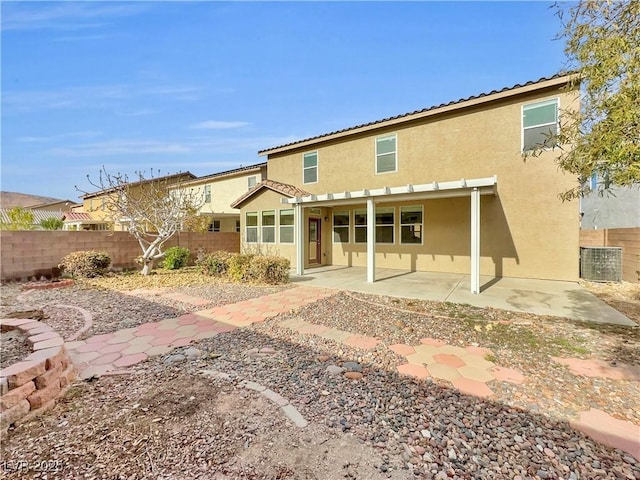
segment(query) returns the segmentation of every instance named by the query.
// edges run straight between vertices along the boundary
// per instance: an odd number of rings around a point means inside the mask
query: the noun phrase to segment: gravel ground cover
[[[0,370],[20,361],[28,356],[32,351],[26,336],[18,328],[10,331],[0,333]]]
[[[640,393],[637,382],[574,376],[567,368],[552,361],[549,356],[593,357],[640,366],[638,328],[596,326],[561,319],[470,307],[359,294],[339,293],[325,300],[259,324],[199,342],[200,358],[175,361],[179,350],[136,366],[132,373],[76,383],[61,402],[48,413],[11,431],[8,440],[2,442],[2,473],[9,478],[119,478],[308,479],[449,478],[470,479],[640,479],[640,463],[625,453],[599,445],[568,426],[565,419],[594,406],[623,419],[640,423],[637,403]],[[416,345],[422,337],[435,337],[454,345],[491,347],[491,362],[519,370],[528,378],[523,385],[490,382],[496,395],[488,401],[464,395],[443,382],[419,381],[397,375],[395,368],[405,360],[385,347],[397,343]],[[96,313],[94,321],[119,329],[123,318],[141,323],[149,321],[147,311],[167,313],[166,318],[184,313],[185,303],[125,295],[102,285],[24,293],[3,288],[2,311],[42,308],[47,321],[61,316],[52,304],[76,305]],[[280,323],[291,317],[381,339],[382,343],[369,352],[284,328]],[[227,303],[273,292],[265,287],[191,284],[172,284],[171,291]],[[241,380],[255,381],[288,399],[311,424],[305,429],[295,428],[274,404],[242,386]],[[329,373],[326,367],[354,361],[364,376],[360,381]],[[203,370],[227,372],[230,379],[204,377]],[[258,355],[251,353],[262,347],[272,347],[276,354]],[[152,287],[140,284],[127,289]]]

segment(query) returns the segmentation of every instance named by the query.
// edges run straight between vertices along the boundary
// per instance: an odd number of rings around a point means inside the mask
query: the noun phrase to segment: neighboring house
[[[248,191],[267,177],[267,163],[261,163],[254,165],[248,166],[204,176],[191,180],[182,182],[181,188],[189,188],[196,194],[203,195],[203,203],[198,213],[199,217],[204,217],[203,227],[212,232],[240,232],[240,210],[230,208],[230,203],[244,192]]]
[[[23,208],[24,211],[30,212],[33,216],[33,220],[32,229],[41,229],[40,223],[44,220],[47,220],[51,218],[62,219],[64,213],[60,211],[38,210],[27,208]],[[0,208],[0,223],[5,224],[12,224],[9,212],[13,209],[9,208]]]
[[[107,189],[92,193],[88,193],[82,196],[83,204],[82,209],[74,208],[74,212],[79,212],[89,213],[92,220],[107,222],[107,227],[102,229],[111,229],[115,231],[121,231],[126,230],[128,221],[126,218],[112,219],[106,207],[109,196],[113,194],[114,189]],[[161,182],[165,185],[169,186],[173,184],[181,183],[198,178],[190,172],[183,172],[165,176],[147,179],[143,181],[131,182],[129,185],[129,191],[131,195],[136,195],[136,191],[148,184],[154,182]]]
[[[263,251],[287,256],[300,275],[308,267],[324,265],[367,266],[367,281],[375,281],[375,267],[396,269],[471,274],[471,291],[480,292],[480,275],[565,280],[578,279],[578,202],[562,202],[557,195],[575,186],[576,179],[558,170],[556,151],[549,149],[537,157],[524,159],[523,153],[545,142],[549,132],[558,131],[560,109],[578,108],[578,91],[566,89],[572,77],[559,75],[520,85],[263,150],[259,154],[267,156],[269,178],[236,200],[231,206],[241,209],[242,245],[243,251]]]
[[[58,200],[54,201],[30,206],[29,208],[36,210],[43,210],[61,212],[59,211],[66,212],[72,211],[73,208],[81,205],[76,202],[66,199],[68,200]]]
[[[640,186],[611,188],[609,192],[599,193],[598,188],[599,179],[595,174],[590,180],[590,185],[591,192],[581,198],[581,229],[585,230],[598,229],[627,228],[640,227]]]
[[[110,221],[93,217],[91,213],[79,212],[70,211],[72,212],[65,212],[62,218],[64,225],[63,229],[70,231],[103,231],[110,230],[112,224]]]

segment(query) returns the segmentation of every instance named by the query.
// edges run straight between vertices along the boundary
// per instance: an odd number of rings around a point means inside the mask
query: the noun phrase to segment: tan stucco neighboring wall
[[[206,185],[211,186],[211,201],[204,204],[200,209],[200,213],[205,214],[209,213],[224,214],[239,214],[239,210],[230,208],[231,203],[248,190],[248,180],[251,176],[256,178],[256,183],[260,182],[263,174],[260,171],[237,175],[230,177],[213,178],[194,184],[188,188],[195,194],[204,195]]]
[[[328,142],[318,142],[316,148],[307,147],[269,156],[269,177],[274,180],[295,185],[316,194],[456,180],[498,176],[497,196],[483,197],[481,204],[481,274],[486,275],[571,280],[578,279],[578,239],[579,215],[577,202],[562,202],[557,195],[572,187],[575,179],[560,172],[555,162],[555,152],[546,152],[539,157],[523,160],[521,152],[522,106],[540,100],[560,98],[560,109],[566,108],[576,96],[554,89],[501,100],[494,103],[423,119],[416,123],[406,124]],[[376,265],[380,267],[468,273],[470,266],[470,198],[423,200],[425,224],[423,246],[393,245],[377,245]],[[397,172],[375,175],[375,138],[390,133],[397,133]],[[366,265],[366,244],[333,245],[329,236],[330,251],[325,260],[334,264]],[[302,163],[303,153],[318,151],[318,183],[302,184]],[[274,193],[249,200],[241,211],[266,209],[278,204],[280,196]],[[323,232],[331,232],[330,222],[323,222]],[[295,264],[295,250],[291,247],[291,261]]]

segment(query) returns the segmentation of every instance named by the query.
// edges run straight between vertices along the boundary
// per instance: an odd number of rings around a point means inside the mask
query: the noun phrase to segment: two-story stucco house
[[[558,170],[555,150],[549,149],[533,159],[522,154],[547,141],[549,132],[558,131],[561,110],[578,106],[577,91],[567,89],[571,77],[559,75],[547,78],[287,144],[258,152],[267,156],[269,178],[236,200],[231,207],[241,208],[242,248],[246,251],[266,251],[288,257],[299,275],[307,268],[323,265],[367,266],[367,281],[375,281],[375,267],[471,274],[471,291],[479,293],[479,275],[566,280],[577,280],[579,215],[577,202],[562,202],[557,195],[575,185],[576,179]]]
[[[194,194],[203,196],[203,202],[197,214],[205,220],[207,230],[213,232],[240,232],[240,211],[230,207],[230,203],[240,195],[250,190],[267,178],[267,162],[257,164],[238,168],[204,176],[182,182],[179,188],[186,188],[192,190]]]

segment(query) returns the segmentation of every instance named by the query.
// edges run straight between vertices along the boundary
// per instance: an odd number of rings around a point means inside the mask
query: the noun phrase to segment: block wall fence
[[[624,281],[638,283],[640,283],[638,271],[640,271],[640,227],[626,228],[587,230],[580,230],[580,247],[622,247],[622,259],[623,273],[622,277]]]
[[[73,231],[0,231],[0,277],[1,281],[26,280],[35,277],[45,276],[50,277],[59,274],[57,267],[63,257],[72,252],[89,250],[106,251],[111,256],[113,268],[118,269],[140,268],[135,262],[135,258],[140,256],[142,252],[137,240],[127,232]],[[170,239],[165,245],[165,249],[171,246],[181,246],[187,248],[194,254],[200,249],[209,252],[221,250],[232,252],[240,252],[240,234],[235,232],[181,232]]]

